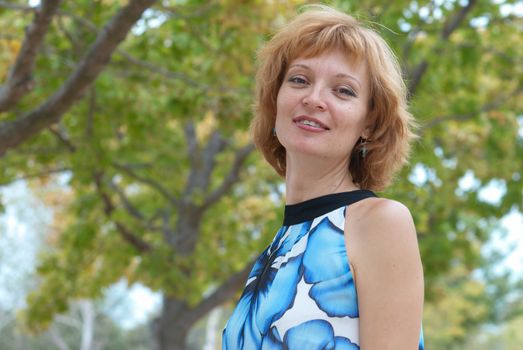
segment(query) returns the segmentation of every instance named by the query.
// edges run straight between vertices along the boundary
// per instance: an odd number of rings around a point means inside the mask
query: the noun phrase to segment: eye
[[[336,88],[335,91],[336,92],[341,95],[344,96],[357,97],[357,95],[352,88],[343,86],[343,87]]]
[[[308,82],[303,76],[297,75],[295,75],[288,78],[288,82],[300,85],[304,85],[309,83]]]

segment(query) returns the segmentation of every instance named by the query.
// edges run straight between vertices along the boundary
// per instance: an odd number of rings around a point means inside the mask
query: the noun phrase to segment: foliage
[[[485,285],[480,281],[468,279],[465,269],[458,267],[453,272],[453,276],[448,276],[437,284],[432,286],[435,291],[434,301],[427,304],[424,310],[424,327],[428,330],[426,336],[426,342],[436,349],[454,349],[453,345],[460,344],[456,349],[459,348],[467,337],[470,329],[482,324],[487,320],[489,304],[484,301]]]
[[[246,269],[245,264],[269,242],[281,219],[280,181],[257,155],[252,154],[247,130],[251,112],[255,52],[264,39],[295,10],[299,2],[187,1],[163,1],[147,11],[114,55],[110,64],[60,122],[3,155],[0,177],[2,184],[24,176],[48,176],[59,171],[68,173],[70,195],[56,205],[60,221],[53,235],[56,248],[42,255],[39,268],[40,286],[30,297],[24,319],[29,329],[39,332],[49,326],[55,314],[66,311],[70,297],[98,297],[102,289],[124,277],[131,283],[141,282],[182,306],[187,313],[182,319],[196,319],[209,310],[209,304],[223,302],[222,286],[233,295],[241,284],[232,280]],[[373,1],[336,1],[331,4],[367,19],[390,43],[402,62],[411,94],[412,111],[420,123],[420,137],[413,152],[411,166],[404,169],[393,187],[382,195],[398,199],[411,208],[417,225],[426,275],[427,313],[435,317],[426,326],[427,334],[446,323],[445,342],[461,338],[465,330],[488,318],[486,309],[472,310],[464,295],[480,300],[485,286],[473,280],[464,280],[480,262],[479,250],[500,217],[512,208],[520,211],[523,204],[521,180],[523,165],[523,139],[519,134],[522,112],[521,17],[500,10],[512,1],[469,1],[468,6],[456,1]],[[47,99],[76,67],[95,37],[121,3],[113,0],[64,2],[55,16],[36,62],[34,89],[0,117],[0,121],[14,120]],[[17,57],[32,12],[0,8],[0,49],[0,78]],[[436,317],[435,304],[454,309],[452,322]],[[503,191],[499,198],[487,198],[485,189],[493,185]]]

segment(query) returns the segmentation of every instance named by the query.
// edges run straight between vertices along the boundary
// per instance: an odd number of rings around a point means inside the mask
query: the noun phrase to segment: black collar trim
[[[366,198],[373,197],[377,197],[375,193],[369,190],[355,190],[353,191],[329,194],[308,200],[295,204],[285,206],[285,211],[283,225],[288,226],[297,224],[308,221],[325,214],[333,210],[343,206],[347,206]]]

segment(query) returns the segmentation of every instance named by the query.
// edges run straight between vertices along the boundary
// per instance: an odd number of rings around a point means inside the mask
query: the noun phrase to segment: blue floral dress
[[[243,293],[223,332],[222,350],[274,350],[278,349],[299,350],[316,350],[331,349],[342,350],[359,349],[359,316],[357,295],[353,277],[349,266],[344,237],[345,213],[347,206],[362,199],[376,196],[373,192],[365,190],[357,190],[349,192],[331,194],[285,207],[284,223],[277,233],[273,241],[257,260],[249,276]],[[420,335],[419,350],[424,349],[423,334]]]

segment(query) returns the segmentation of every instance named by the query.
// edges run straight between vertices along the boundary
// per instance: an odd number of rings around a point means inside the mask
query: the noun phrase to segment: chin
[[[305,143],[296,144],[285,146],[287,152],[292,154],[306,156],[322,158],[327,158],[330,152],[322,147],[318,147],[318,145],[313,145]]]

